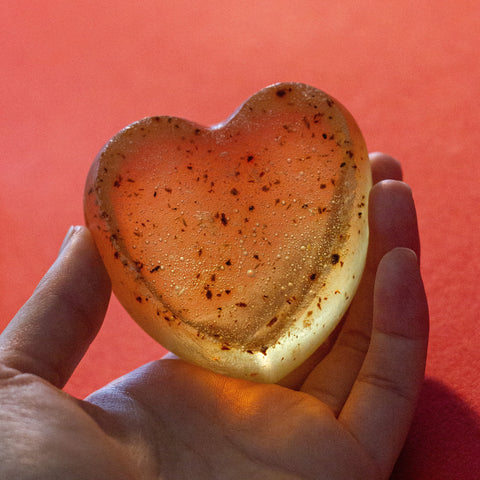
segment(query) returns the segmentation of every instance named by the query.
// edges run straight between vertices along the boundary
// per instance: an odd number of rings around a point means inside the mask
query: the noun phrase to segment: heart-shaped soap
[[[93,163],[85,189],[85,216],[110,276],[116,296],[139,325],[165,347],[186,360],[224,374],[264,382],[276,382],[304,361],[330,334],[344,314],[356,290],[364,267],[368,241],[367,202],[371,181],[367,149],[360,130],[347,110],[330,96],[310,86],[291,82],[267,87],[250,98],[225,123],[209,128],[175,117],[154,117],[141,120],[123,129],[105,145]]]

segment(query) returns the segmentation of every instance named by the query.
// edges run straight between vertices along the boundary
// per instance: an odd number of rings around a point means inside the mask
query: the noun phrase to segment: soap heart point
[[[362,275],[368,243],[368,199],[371,177],[367,150],[361,132],[350,114],[339,102],[319,90],[303,84],[285,83],[265,88],[246,101],[227,121],[209,128],[175,117],[150,117],[126,127],[107,143],[94,161],[86,182],[84,206],[86,220],[112,280],[113,291],[129,313],[146,332],[180,357],[223,374],[264,382],[276,382],[298,366],[326,340],[348,308]]]

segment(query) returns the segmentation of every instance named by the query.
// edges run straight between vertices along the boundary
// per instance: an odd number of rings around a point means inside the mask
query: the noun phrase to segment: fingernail
[[[416,260],[414,261],[418,261],[418,258],[416,253],[413,249],[407,248],[404,249],[407,250],[408,250],[409,254]]]
[[[404,253],[412,258],[412,262],[414,260],[417,264],[418,262],[418,257],[415,251],[412,249],[405,247],[397,247],[397,250],[404,252]]]
[[[59,255],[66,249],[70,242],[74,234],[78,227],[75,226],[71,226],[67,232],[67,233],[62,243],[59,251]]]

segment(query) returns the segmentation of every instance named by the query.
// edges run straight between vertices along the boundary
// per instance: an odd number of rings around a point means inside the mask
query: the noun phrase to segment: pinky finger
[[[387,479],[403,445],[411,423],[416,403],[423,380],[428,338],[428,310],[426,298],[415,254],[410,249],[396,248],[385,255],[378,267],[374,297],[374,322],[370,346],[363,365],[339,419],[363,447],[370,458],[374,459],[380,470]]]

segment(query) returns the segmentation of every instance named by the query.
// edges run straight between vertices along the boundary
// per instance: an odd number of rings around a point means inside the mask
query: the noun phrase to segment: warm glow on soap
[[[298,366],[328,337],[345,312],[355,292],[363,270],[368,242],[367,203],[371,182],[368,155],[362,135],[350,114],[334,99],[312,87],[294,83],[273,85],[252,96],[228,121],[209,129],[179,118],[161,117],[146,118],[124,129],[106,144],[92,166],[85,190],[85,215],[112,281],[114,292],[132,317],[157,341],[184,359],[227,375],[274,383]]]

